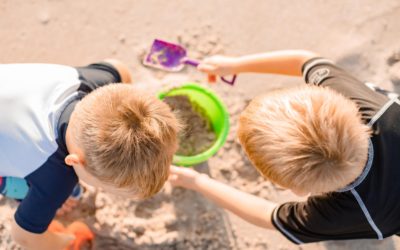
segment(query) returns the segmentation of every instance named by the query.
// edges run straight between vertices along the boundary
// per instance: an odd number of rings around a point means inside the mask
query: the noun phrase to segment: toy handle
[[[237,77],[237,75],[233,75],[231,79],[232,80],[228,80],[224,77],[221,77],[221,80],[226,83],[232,85],[234,85],[235,81]]]
[[[187,58],[186,57],[183,61],[184,64],[189,65],[196,67],[200,64],[199,63],[198,61]],[[231,80],[226,79],[225,77],[221,77],[221,80],[226,83],[232,85],[234,85],[235,81],[236,81],[237,75],[233,75],[233,78],[232,76]]]
[[[186,59],[183,60],[183,63],[187,65],[190,65],[196,67],[200,64],[199,63],[198,61],[186,58]]]

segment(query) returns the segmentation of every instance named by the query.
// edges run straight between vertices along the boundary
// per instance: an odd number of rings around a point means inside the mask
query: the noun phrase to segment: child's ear
[[[70,166],[75,166],[82,165],[82,163],[78,155],[76,154],[70,154],[65,157],[65,163]]]

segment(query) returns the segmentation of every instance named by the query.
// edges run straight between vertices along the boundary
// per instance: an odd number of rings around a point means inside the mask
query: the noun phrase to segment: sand
[[[363,80],[373,82],[383,87],[400,91],[399,37],[400,5],[397,0],[385,0],[378,3],[374,0],[354,1],[291,1],[242,1],[238,0],[170,1],[152,0],[111,2],[104,0],[71,1],[57,0],[18,1],[2,0],[0,4],[0,63],[23,62],[37,62],[81,65],[112,57],[127,62],[133,73],[136,87],[154,91],[192,81],[205,85],[205,76],[188,67],[184,71],[172,74],[153,70],[141,66],[142,57],[154,38],[160,38],[181,43],[188,48],[190,56],[196,59],[215,54],[238,55],[281,49],[309,49],[334,60]],[[92,249],[306,249],[310,250],[331,249],[400,249],[400,240],[394,236],[382,241],[370,240],[338,241],[297,246],[289,242],[280,233],[258,228],[219,208],[197,193],[167,186],[153,198],[143,202],[138,202],[113,196],[101,191],[88,188],[78,209],[62,219],[66,222],[78,218],[89,224],[98,237]],[[238,115],[252,97],[276,88],[301,84],[301,79],[277,76],[247,74],[239,76],[235,87],[219,84],[210,86],[225,102],[231,116],[231,128],[226,145],[206,163],[195,168],[241,190],[278,202],[300,199],[291,193],[281,189],[264,180],[254,169],[246,158],[236,139],[237,121]],[[0,197],[0,249],[19,249],[11,240],[9,232],[11,217],[18,203]]]
[[[188,96],[182,95],[175,96],[168,96],[163,99],[164,102],[168,104],[180,122],[182,128],[178,135],[179,141],[179,147],[176,153],[177,155],[186,156],[191,156],[199,154],[205,151],[211,147],[215,141],[216,137],[211,124],[207,117],[205,112],[201,105],[190,100]]]

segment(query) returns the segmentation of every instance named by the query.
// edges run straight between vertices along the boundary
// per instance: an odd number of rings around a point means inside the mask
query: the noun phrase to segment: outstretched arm
[[[277,204],[246,193],[219,182],[210,178],[206,174],[201,174],[191,169],[173,166],[171,167],[170,182],[175,186],[181,186],[199,192],[216,203],[220,206],[232,212],[252,224],[269,229],[275,229],[271,221],[271,216],[273,211]]]
[[[237,57],[215,56],[206,59],[197,67],[201,71],[210,74],[222,75],[222,76],[226,75],[250,72],[255,73],[262,73],[279,74],[293,76],[302,76],[302,65],[309,60],[318,56],[315,53],[304,50],[284,50],[280,51],[276,51],[258,54],[249,55]]]

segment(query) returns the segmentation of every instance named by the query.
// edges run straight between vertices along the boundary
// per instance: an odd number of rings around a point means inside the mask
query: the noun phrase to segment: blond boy
[[[328,240],[367,238],[381,239],[400,232],[400,203],[398,197],[400,193],[400,155],[397,151],[400,147],[400,103],[396,96],[388,95],[382,90],[374,91],[365,84],[331,62],[307,51],[280,51],[268,53],[234,58],[228,57],[213,57],[204,61],[198,68],[207,73],[222,75],[248,72],[271,73],[295,76],[303,76],[307,85],[268,93],[253,100],[241,115],[239,123],[238,136],[243,147],[253,164],[264,177],[274,183],[301,195],[309,195],[307,201],[278,204],[247,194],[211,179],[192,170],[173,167],[170,179],[173,184],[196,190],[253,224],[266,228],[278,230],[291,241],[297,244]]]
[[[129,83],[131,79],[130,73],[125,65],[115,60],[108,60],[104,62],[76,68],[61,65],[45,64],[10,64],[0,65],[0,114],[0,176],[17,178],[26,182],[29,188],[16,211],[12,225],[12,234],[15,240],[26,249],[62,249],[73,244],[77,248],[81,239],[74,240],[74,234],[50,231],[48,227],[57,211],[67,200],[78,180],[121,196],[138,199],[147,198],[159,191],[168,177],[170,163],[177,146],[177,122],[168,106],[153,96],[145,93],[128,84],[118,84],[118,82]],[[4,194],[14,191],[8,185],[4,185]]]

